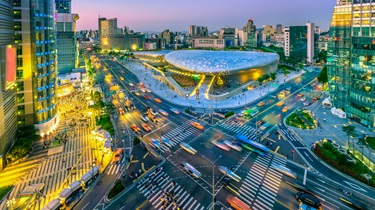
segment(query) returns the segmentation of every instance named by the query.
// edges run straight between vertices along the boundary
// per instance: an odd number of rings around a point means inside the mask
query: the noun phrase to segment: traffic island
[[[348,153],[342,154],[331,142],[325,141],[321,141],[314,144],[313,152],[320,158],[327,163],[332,166],[336,169],[345,174],[372,187],[375,187],[375,176],[370,177],[368,176],[369,170],[370,171],[368,167],[361,162],[360,160]]]
[[[315,121],[313,117],[311,111],[307,110],[299,110],[289,115],[286,120],[286,124],[290,126],[302,129],[310,130],[315,128],[317,124],[316,119]]]
[[[113,187],[114,188],[111,188],[108,194],[108,199],[111,199],[123,191],[125,188],[121,181],[119,180],[117,180]]]

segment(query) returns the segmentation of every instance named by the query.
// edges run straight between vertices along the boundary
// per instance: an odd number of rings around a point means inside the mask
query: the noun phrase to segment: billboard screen
[[[5,71],[6,77],[6,87],[8,87],[15,82],[16,78],[17,57],[16,54],[16,47],[11,45],[8,45],[6,48],[6,73]]]

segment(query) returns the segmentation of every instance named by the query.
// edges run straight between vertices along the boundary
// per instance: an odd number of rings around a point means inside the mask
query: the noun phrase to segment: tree
[[[271,72],[270,75],[271,79],[274,80],[277,78],[277,73],[275,72]]]
[[[264,80],[264,78],[262,77],[260,77],[257,79],[259,83],[259,86],[263,84],[262,83]]]
[[[358,135],[355,129],[355,126],[351,125],[347,126],[342,126],[342,131],[345,132],[348,138],[347,144],[349,145],[349,137],[353,137],[353,143],[352,152],[354,155],[354,139],[357,135],[358,137]]]
[[[265,74],[264,76],[263,74],[263,78],[266,82],[271,76],[269,74]]]
[[[322,70],[319,74],[317,78],[320,83],[324,84],[328,82],[327,70],[327,66],[324,66]]]

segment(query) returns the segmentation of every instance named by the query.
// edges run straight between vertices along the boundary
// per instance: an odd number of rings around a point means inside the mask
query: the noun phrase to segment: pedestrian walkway
[[[172,147],[177,145],[199,130],[189,124],[195,120],[188,120],[188,121],[170,131],[163,135],[161,136],[168,139],[171,141]],[[165,144],[161,144],[161,145],[160,149],[162,153],[164,153],[171,150]],[[201,122],[200,123],[202,126],[206,125],[205,123]],[[154,145],[150,143],[151,146],[155,148],[155,146]]]
[[[255,140],[263,135],[263,131],[258,129],[254,128],[248,125],[233,121],[225,121],[221,123],[220,122],[219,126],[229,131],[227,132],[230,133],[231,133],[243,135],[247,137],[248,139]]]
[[[284,128],[280,128],[282,127],[278,126],[278,130],[280,131],[282,135],[291,141],[299,141],[296,136],[292,134],[289,130],[290,129]]]
[[[148,200],[155,209],[163,209],[168,210],[172,209],[174,210],[178,208],[186,210],[202,210],[207,209],[197,201],[190,193],[185,190],[183,186],[171,180],[171,179],[163,170],[156,171],[145,178],[138,183],[137,187],[139,190]]]
[[[123,155],[121,159],[118,163],[112,163],[106,171],[107,175],[116,174],[117,174],[123,171],[125,166],[125,159]]]
[[[240,193],[239,197],[246,203],[254,209],[272,209],[277,195],[281,180],[282,174],[279,173],[271,168],[269,168],[271,164],[276,164],[280,165],[285,166],[286,160],[280,158],[276,156],[269,156],[264,157],[258,156],[255,161],[243,182],[240,188]]]

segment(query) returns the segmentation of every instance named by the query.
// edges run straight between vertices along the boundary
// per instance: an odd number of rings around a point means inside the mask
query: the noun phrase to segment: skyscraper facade
[[[103,18],[99,18],[99,36],[100,38],[114,35],[118,34],[117,22],[117,18],[109,19]]]
[[[17,60],[16,55],[16,48],[14,45],[14,33],[15,27],[14,23],[13,0],[0,0],[0,21],[0,44],[0,115],[0,171],[2,171],[5,165],[6,160],[5,156],[13,142],[17,128],[16,100],[15,99],[16,96],[14,88],[14,84],[16,77],[16,64]],[[19,30],[18,25],[16,30]]]
[[[277,24],[276,27],[276,34],[282,34],[283,32],[282,24]]]
[[[284,29],[285,38],[284,47],[284,52],[285,56],[298,60],[298,61],[302,60],[306,60],[307,56],[307,26],[291,26]]]
[[[18,125],[33,125],[43,134],[50,132],[57,124],[56,108],[56,60],[55,37],[55,21],[54,16],[55,4],[54,0],[17,0],[14,9],[14,17],[15,25],[21,29],[15,32],[15,42],[17,46],[17,78],[16,83],[17,95],[16,99],[17,101]]]
[[[314,62],[315,50],[315,24],[313,23],[308,22],[307,24],[306,22],[307,30],[307,61],[308,63],[312,63]]]
[[[55,0],[56,12],[57,13],[71,13],[71,0]]]
[[[79,18],[78,14],[64,13],[57,13],[56,27],[57,33],[56,47],[57,49],[57,60],[58,60],[57,64],[58,74],[63,74],[70,73],[73,69],[77,67],[78,55],[78,47],[76,35],[76,22]]]
[[[190,25],[188,28],[188,32],[189,36],[196,36],[196,25]]]
[[[328,45],[327,58],[329,88],[331,103],[336,108],[342,109],[346,113],[348,117],[371,128],[375,127],[375,26],[375,17],[373,17],[372,12],[375,7],[375,2],[367,0],[356,0],[350,1],[338,0],[333,12],[330,27],[330,41]]]

